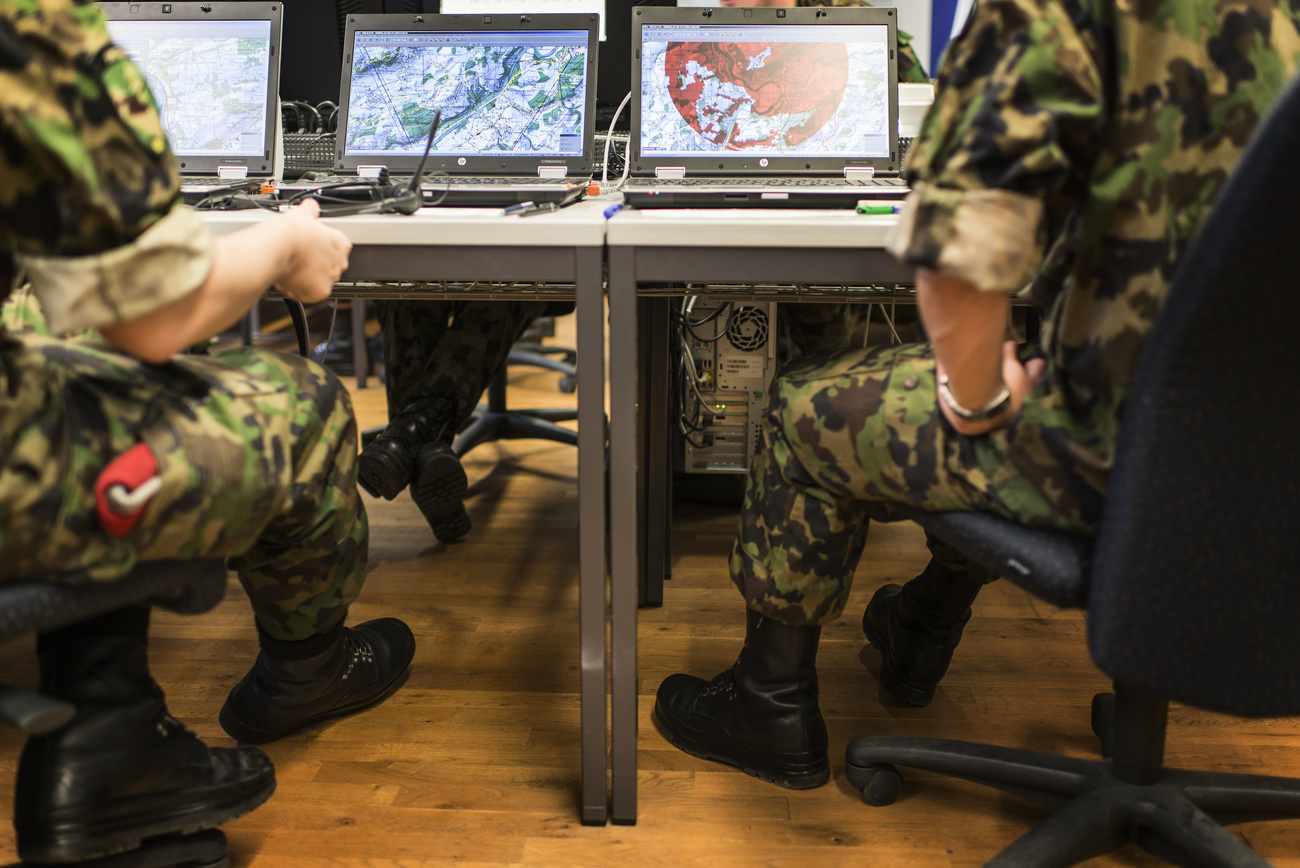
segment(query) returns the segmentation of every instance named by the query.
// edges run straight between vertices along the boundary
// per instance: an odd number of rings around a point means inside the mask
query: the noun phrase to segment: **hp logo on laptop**
[[[759,161],[759,165],[762,167],[768,166],[768,158],[761,158]]]
[[[459,166],[465,166],[467,162],[466,157],[460,157],[457,161]]]

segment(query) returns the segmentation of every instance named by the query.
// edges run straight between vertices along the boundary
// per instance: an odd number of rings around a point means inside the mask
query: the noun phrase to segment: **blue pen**
[[[624,208],[623,204],[619,203],[618,204],[614,204],[606,208],[603,213],[605,219],[609,219]]]

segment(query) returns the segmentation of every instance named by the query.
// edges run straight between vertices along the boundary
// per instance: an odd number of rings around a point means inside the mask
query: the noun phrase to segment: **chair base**
[[[462,456],[475,447],[487,442],[508,439],[543,439],[577,446],[577,432],[555,424],[556,422],[576,419],[576,411],[564,408],[499,411],[480,408],[469,425],[455,439],[453,449],[457,456]]]
[[[982,784],[1028,799],[1056,812],[986,863],[995,868],[1069,866],[1134,843],[1174,865],[1221,868],[1268,865],[1267,861],[1223,828],[1224,824],[1261,820],[1300,818],[1300,780],[1259,775],[1165,769],[1154,784],[1131,784],[1117,779],[1110,760],[1086,760],[1004,747],[942,739],[898,737],[868,737],[852,740],[847,749],[847,777],[874,804],[888,804],[898,792],[890,778],[893,764],[929,770]]]
[[[163,836],[147,840],[137,849],[107,857],[82,862],[50,864],[21,863],[21,868],[228,868],[229,864],[226,835],[218,829],[211,829],[187,835]]]

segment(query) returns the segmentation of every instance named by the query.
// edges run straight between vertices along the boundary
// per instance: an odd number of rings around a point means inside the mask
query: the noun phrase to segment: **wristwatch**
[[[959,418],[966,422],[982,422],[999,416],[1011,403],[1011,395],[1005,384],[995,397],[981,407],[969,409],[960,405],[950,391],[947,374],[939,377],[937,389],[938,398]]]

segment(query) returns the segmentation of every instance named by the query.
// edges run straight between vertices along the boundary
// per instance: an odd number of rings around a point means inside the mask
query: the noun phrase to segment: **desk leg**
[[[365,332],[365,299],[358,298],[352,300],[350,309],[351,313],[351,329],[353,342],[354,366],[357,389],[363,389],[367,387],[368,365],[368,349]]]
[[[640,593],[640,604],[650,606],[661,606],[663,601],[663,582],[671,573],[671,556],[669,551],[672,466],[669,443],[669,426],[672,416],[668,409],[670,393],[670,340],[669,319],[671,298],[645,298],[638,300],[642,386],[642,452],[644,521]]]
[[[638,700],[637,671],[637,612],[639,592],[639,538],[641,529],[638,516],[639,428],[637,397],[639,388],[637,303],[635,273],[635,251],[626,248],[608,247],[608,284],[610,315],[610,382],[611,406],[610,455],[611,611],[610,634],[612,663],[611,684],[611,717],[612,821],[617,824],[636,823]]]
[[[581,671],[581,823],[588,825],[605,825],[607,818],[606,770],[606,616],[605,593],[606,559],[604,333],[604,302],[601,248],[579,248],[575,253],[575,268],[578,422],[580,651]]]

